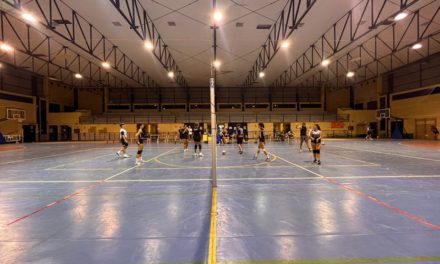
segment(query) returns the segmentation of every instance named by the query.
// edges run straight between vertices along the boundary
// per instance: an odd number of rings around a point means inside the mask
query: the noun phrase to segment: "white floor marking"
[[[53,157],[63,156],[76,153],[86,152],[92,150],[98,150],[102,148],[88,148],[90,149],[85,149],[81,150],[68,152],[56,154],[44,156],[34,157],[36,158],[30,158],[26,159],[16,160],[5,162],[0,163],[0,165],[12,164],[21,162],[33,160],[40,159],[48,158]]]
[[[108,183],[118,183],[141,182],[191,182],[208,181],[212,180],[208,178],[197,178],[179,179],[173,178],[175,179],[132,179],[110,180],[43,180],[39,181],[37,180],[0,181],[0,184],[13,184],[36,183],[95,183],[105,181]],[[423,178],[440,178],[440,175],[379,175],[375,176],[374,175],[370,176],[345,176],[325,177],[331,179],[400,179]],[[276,177],[272,178],[268,177],[264,177],[260,178],[256,177],[240,177],[238,178],[218,178],[218,181],[272,181],[270,180],[278,181],[282,181],[286,180],[290,181],[301,180],[314,180],[321,179],[321,177]],[[113,178],[118,176],[125,172],[121,172],[113,177]],[[131,169],[127,169],[126,172]]]
[[[416,159],[423,160],[434,161],[439,162],[440,160],[436,159],[420,157],[415,156],[405,155],[393,153],[377,151],[362,149],[357,148],[355,149],[343,147],[331,145],[330,147],[332,147],[349,150],[356,151],[361,151],[375,153],[387,155],[402,157]]]
[[[338,156],[336,157],[341,158],[353,161],[357,161],[359,162],[368,164],[376,166],[382,166],[379,164],[370,162],[357,159],[351,158],[334,153],[330,152],[327,152],[326,150],[325,154],[329,154],[334,156]]]

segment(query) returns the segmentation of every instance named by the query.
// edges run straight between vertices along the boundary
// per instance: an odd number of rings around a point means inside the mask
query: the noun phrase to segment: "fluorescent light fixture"
[[[332,62],[328,59],[326,59],[322,61],[321,64],[322,66],[326,67]]]
[[[13,47],[5,43],[1,43],[0,46],[0,50],[4,51],[5,52],[11,52],[13,49]]]
[[[404,12],[402,12],[398,14],[394,17],[394,21],[398,21],[402,20],[408,16],[408,13]]]
[[[111,65],[107,62],[102,62],[102,66],[103,68],[107,68],[107,69],[111,67]]]
[[[264,72],[260,72],[259,75],[260,79],[261,78],[265,77],[265,73]]]
[[[214,12],[213,17],[216,22],[220,22],[221,21],[223,16],[221,12],[217,10],[217,11]]]
[[[285,49],[289,47],[290,45],[290,43],[286,40],[284,41],[282,41],[281,46],[281,47]]]
[[[351,78],[355,76],[355,73],[351,71],[349,71],[346,76],[349,78]]]
[[[413,50],[417,50],[423,47],[424,46],[420,43],[417,43],[413,45],[412,48]]]
[[[28,13],[22,13],[22,15],[21,15],[23,19],[29,22],[32,22],[33,23],[37,21],[37,20],[32,14]]]
[[[216,60],[213,62],[213,66],[216,68],[219,68],[221,64],[222,63],[218,60]]]
[[[169,71],[168,73],[168,77],[173,78],[174,78],[174,72],[173,71]]]
[[[147,40],[144,44],[144,47],[148,50],[153,50],[154,48],[154,46],[152,42],[148,41]]]
[[[81,79],[84,77],[79,73],[76,73],[74,76],[76,77],[74,78]]]

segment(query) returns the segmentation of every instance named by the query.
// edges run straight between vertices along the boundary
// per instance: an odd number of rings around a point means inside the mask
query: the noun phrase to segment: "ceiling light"
[[[168,73],[168,77],[173,78],[174,78],[174,72],[173,71],[169,71]]]
[[[5,52],[9,52],[13,50],[12,46],[9,45],[5,43],[1,43],[3,44],[0,44],[0,50],[4,51]]]
[[[154,46],[152,42],[148,41],[147,40],[144,44],[144,47],[149,50],[153,50],[154,48]]]
[[[37,20],[32,14],[28,13],[23,13],[22,16],[22,18],[29,22],[32,22],[33,23],[37,21]]]
[[[397,21],[402,20],[408,16],[408,13],[404,12],[402,12],[398,14],[394,17],[394,21]]]
[[[74,78],[81,79],[84,77],[79,73],[76,73],[74,76],[76,77]]]
[[[350,78],[354,77],[355,73],[351,71],[349,71],[346,76],[349,78]]]
[[[326,59],[322,61],[321,64],[322,66],[326,67],[331,63],[329,59]]]
[[[285,40],[286,41],[284,41],[281,43],[281,47],[285,49],[289,47],[290,43],[289,42]]]
[[[265,74],[264,72],[260,72],[259,75],[260,78],[262,78],[266,75]]]
[[[102,66],[103,68],[107,68],[107,69],[111,67],[111,65],[107,62],[102,62]]]
[[[423,47],[424,46],[420,43],[417,43],[413,45],[412,48],[413,50],[417,50]]]
[[[222,63],[218,60],[216,60],[213,62],[213,66],[216,68],[219,68],[221,64]]]
[[[214,20],[217,22],[221,21],[222,20],[222,16],[223,16],[221,12],[219,11],[215,11],[213,15]]]

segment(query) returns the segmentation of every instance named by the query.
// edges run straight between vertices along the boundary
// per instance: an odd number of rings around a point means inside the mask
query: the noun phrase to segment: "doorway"
[[[34,125],[24,125],[22,126],[23,130],[23,142],[35,142],[36,140],[36,126]]]

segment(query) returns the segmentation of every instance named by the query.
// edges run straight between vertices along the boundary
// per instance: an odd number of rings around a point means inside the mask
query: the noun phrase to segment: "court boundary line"
[[[112,179],[121,175],[136,168],[138,166],[136,165],[134,166],[126,169],[118,173],[108,177],[100,181],[81,188],[75,192],[72,193],[65,196],[60,199],[54,201],[32,212],[22,216],[6,224],[7,227],[26,219],[43,211],[54,206],[70,199],[80,194],[88,191],[107,182]],[[174,149],[169,150],[151,158],[151,159],[147,160],[147,162],[152,160],[158,156],[165,155],[175,150],[177,148],[172,148]]]
[[[375,153],[387,155],[396,156],[400,157],[416,159],[423,160],[433,161],[440,162],[440,160],[429,158],[413,156],[400,154],[385,152],[371,150],[361,149],[360,148],[352,149],[344,147],[332,145],[329,146],[331,147],[343,149],[355,151],[361,151]]]
[[[87,149],[79,150],[75,151],[67,152],[56,154],[54,154],[32,158],[17,160],[16,160],[5,162],[0,163],[0,166],[3,165],[13,164],[16,163],[33,160],[48,158],[52,157],[63,156],[71,154],[84,152],[98,149],[102,149],[100,148],[91,148]]]
[[[282,160],[317,176],[336,186],[337,186],[351,193],[355,194],[359,196],[367,199],[385,208],[390,210],[418,223],[435,230],[440,232],[440,226],[432,223],[420,217],[394,206],[363,192],[354,188],[348,186],[332,178],[328,178],[328,177],[310,170],[292,162],[279,156],[278,156],[280,160]],[[271,153],[274,155],[276,154]]]
[[[211,210],[210,229],[209,242],[208,251],[208,264],[216,264],[217,260],[217,253],[216,255],[217,247],[217,195],[217,187],[212,187],[212,199]]]
[[[440,178],[440,175],[377,175],[375,176],[327,176],[328,179],[406,179],[429,178]],[[288,181],[307,180],[311,180],[322,179],[319,177],[313,176],[311,177],[275,177],[271,178],[267,177],[263,178],[254,177],[228,178],[218,178],[217,181],[251,181],[249,180],[258,181]],[[207,178],[186,178],[182,179],[176,178],[174,179],[131,179],[109,180],[106,182],[111,183],[118,183],[141,182],[187,182],[210,181],[213,179]],[[25,180],[21,181],[17,180],[15,181],[0,181],[0,184],[15,184],[38,183],[95,183],[103,181],[101,180],[44,180],[40,181],[32,180],[27,181]]]

